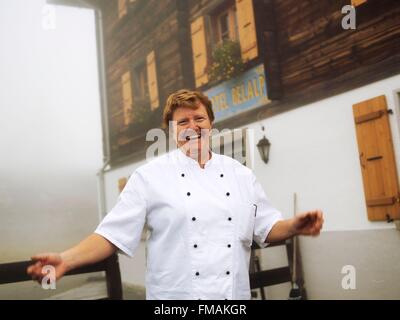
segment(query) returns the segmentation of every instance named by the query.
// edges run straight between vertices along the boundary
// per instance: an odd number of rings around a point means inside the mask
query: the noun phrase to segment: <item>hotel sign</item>
[[[235,78],[224,82],[204,92],[212,101],[214,114],[215,114],[215,122],[227,119],[243,112],[266,104],[270,102],[267,95],[264,67],[263,65],[258,65]]]

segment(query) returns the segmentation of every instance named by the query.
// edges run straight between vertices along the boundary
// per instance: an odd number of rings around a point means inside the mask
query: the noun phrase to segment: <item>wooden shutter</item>
[[[125,187],[127,183],[128,179],[124,177],[122,179],[121,177],[118,181],[118,187],[119,193],[121,193]]]
[[[368,214],[368,219],[372,221],[381,220],[386,220],[387,218],[400,219],[399,185],[394,152],[387,107],[385,96],[381,96],[352,105],[355,122],[359,153],[365,196]]]
[[[151,110],[153,110],[159,107],[159,102],[158,85],[157,81],[156,64],[155,53],[156,52],[152,51],[147,55],[146,59],[147,67],[147,76],[150,101]]]
[[[131,80],[130,72],[128,71],[123,74],[121,78],[122,88],[123,113],[124,117],[124,125],[128,125],[131,123],[133,116],[132,112],[133,104],[133,102]]]
[[[367,0],[351,0],[351,5],[355,7],[367,2]]]
[[[238,41],[237,28],[236,22],[237,24],[236,15],[236,9],[233,5],[229,7],[228,12],[228,16],[229,22],[228,26],[229,30],[229,39]]]
[[[126,0],[118,0],[118,17],[121,18],[127,14],[127,5]]]
[[[199,17],[191,23],[191,33],[193,56],[195,83],[196,87],[199,87],[204,84],[208,83],[207,66],[208,61],[206,40],[205,27],[204,16]]]
[[[253,4],[253,0],[236,0],[236,7],[238,28],[239,40],[240,42],[242,59],[245,61],[253,59],[258,56],[258,51],[256,31]]]

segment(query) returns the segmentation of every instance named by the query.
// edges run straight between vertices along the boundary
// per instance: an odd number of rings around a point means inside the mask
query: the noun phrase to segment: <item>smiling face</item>
[[[205,152],[208,152],[209,148],[209,141],[210,131],[212,128],[212,123],[209,117],[205,106],[199,101],[196,108],[186,107],[179,107],[173,112],[172,121],[175,121],[174,125],[176,129],[174,133],[177,144],[177,146],[185,151],[186,154],[192,157],[197,157]]]

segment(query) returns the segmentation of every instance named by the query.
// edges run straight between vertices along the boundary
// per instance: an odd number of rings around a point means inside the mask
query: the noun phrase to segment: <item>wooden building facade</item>
[[[103,15],[103,23],[105,50],[107,92],[108,120],[109,129],[110,157],[113,164],[143,148],[146,131],[152,127],[159,127],[161,123],[162,106],[168,93],[179,88],[193,86],[193,74],[190,62],[190,48],[186,45],[190,41],[187,20],[187,13],[185,1],[168,0],[164,1],[97,1]]]
[[[167,96],[174,91],[183,88],[193,88],[206,91],[219,83],[209,81],[207,71],[212,61],[212,50],[226,38],[240,43],[245,72],[255,66],[262,65],[265,73],[265,85],[268,98],[262,106],[250,108],[238,116],[215,124],[220,128],[234,127],[247,124],[308,103],[396,74],[400,72],[400,7],[397,0],[369,0],[365,1],[343,0],[306,0],[302,1],[286,0],[164,0],[141,0],[91,1],[101,10],[104,33],[110,153],[111,164],[142,160],[144,156],[146,130],[160,125],[162,109]],[[342,7],[350,4],[355,4],[357,26],[355,30],[342,29]]]

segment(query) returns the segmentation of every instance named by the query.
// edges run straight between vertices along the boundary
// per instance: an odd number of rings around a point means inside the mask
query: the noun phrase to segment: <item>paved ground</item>
[[[107,296],[105,279],[102,277],[95,278],[91,278],[85,283],[77,287],[56,295],[50,296],[47,300],[91,300],[101,299]],[[140,286],[131,285],[123,284],[123,295],[125,300],[145,300],[145,291],[144,287]]]
[[[57,285],[56,290],[44,290],[38,284],[31,281],[5,285],[0,285],[0,300],[85,300],[101,299],[107,296],[105,278],[100,272],[94,276],[82,276],[82,275],[63,278]],[[123,287],[123,295],[125,300],[145,300],[145,287],[139,286],[124,284]]]

